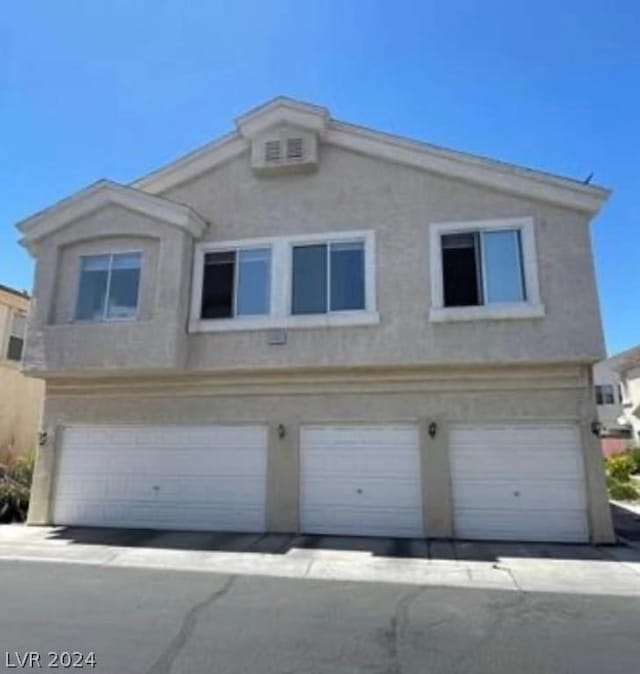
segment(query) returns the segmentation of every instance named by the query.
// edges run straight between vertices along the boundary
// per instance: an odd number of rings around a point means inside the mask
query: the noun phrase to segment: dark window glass
[[[474,306],[482,303],[482,293],[480,277],[480,249],[477,233],[466,233],[462,234],[442,235],[442,258],[444,294],[444,306]]]
[[[202,319],[221,318],[228,318],[233,316],[233,296],[235,265],[235,251],[227,251],[223,252],[214,252],[205,254],[203,280],[201,315]]]
[[[327,312],[327,247],[325,243],[318,245],[297,246],[293,248],[292,310],[292,314],[314,314]]]
[[[9,338],[7,353],[7,357],[9,360],[20,361],[22,357],[23,345],[24,341],[21,337],[11,336]]]
[[[331,287],[330,291],[331,303],[331,311],[350,310],[361,310],[365,308],[365,279],[364,256],[364,242],[331,243],[330,252]]]
[[[596,403],[599,405],[611,405],[615,403],[614,385],[595,385],[595,391]]]
[[[22,354],[26,329],[26,316],[22,314],[12,314],[9,338],[7,348],[7,357],[9,360],[20,361],[22,357]]]

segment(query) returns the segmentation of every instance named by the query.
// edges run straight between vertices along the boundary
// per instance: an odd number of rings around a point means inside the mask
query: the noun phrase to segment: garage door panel
[[[167,529],[245,531],[256,531],[252,528],[261,515],[261,507],[233,507],[225,503],[205,505],[191,508],[187,511],[181,512],[181,527],[175,526],[176,508],[173,504],[151,504],[132,502],[124,505],[120,502],[107,503],[100,501],[84,502],[66,502],[60,513],[61,517],[67,518],[78,524],[90,525],[96,522],[109,522],[108,526]]]
[[[263,426],[235,426],[160,427],[128,426],[124,427],[72,427],[65,429],[57,472],[54,522],[62,524],[151,527],[182,529],[198,528],[249,531],[263,531],[265,527],[266,457],[267,431]]]
[[[336,480],[329,484],[323,481],[307,481],[305,488],[305,495],[307,499],[316,503],[320,503],[324,500],[329,501],[337,507],[344,505],[348,506],[354,501],[354,495],[358,496],[358,502],[364,507],[370,508],[377,506],[383,508],[388,507],[389,496],[386,492],[386,480]],[[397,481],[397,489],[395,493],[393,507],[397,508],[406,507],[411,508],[420,499],[420,492],[414,480]]]
[[[488,444],[501,445],[505,437],[509,438],[510,446],[515,447],[520,446],[529,448],[532,437],[538,440],[541,448],[551,445],[572,447],[575,443],[575,430],[572,426],[561,427],[553,424],[549,426],[530,424],[524,424],[476,425],[468,424],[466,425],[457,425],[451,428],[451,433],[456,440],[456,444],[473,446],[477,444],[478,431],[482,433],[483,440]]]
[[[577,427],[571,425],[541,424],[488,424],[484,425],[452,425],[449,434],[456,536],[467,538],[574,541],[587,539],[586,493],[582,455]]]
[[[422,518],[412,503],[409,507],[398,507],[391,509],[387,507],[369,508],[365,511],[360,507],[341,506],[319,507],[310,512],[305,520],[306,526],[315,533],[326,534],[397,536],[417,537],[422,533],[415,533],[422,528]],[[362,533],[361,529],[366,529],[366,534]]]
[[[225,500],[243,503],[253,499],[252,494],[258,497],[264,492],[263,477],[245,478],[231,481],[225,478],[204,479],[200,476],[182,477],[174,479],[158,476],[146,476],[140,477],[122,476],[105,479],[98,477],[84,477],[80,479],[66,480],[57,487],[57,499],[62,500],[68,498],[77,499],[96,499],[117,502],[123,500],[134,501],[145,501],[159,503],[170,501],[184,504]]]
[[[575,453],[575,447],[568,450],[554,447],[543,450],[517,447],[512,445],[504,448],[497,448],[488,444],[488,451],[484,451],[483,460],[479,465],[476,457],[477,447],[459,450],[456,444],[456,451],[453,460],[455,473],[464,478],[493,477],[498,476],[505,479],[515,479],[524,474],[533,477],[537,476],[559,480],[565,479],[569,480],[574,479],[581,469],[580,457]],[[512,456],[516,452],[518,456],[518,462],[512,461]]]
[[[471,508],[476,504],[482,503],[485,508],[531,509],[531,508],[554,511],[558,509],[581,509],[585,507],[585,497],[583,485],[580,481],[564,482],[557,481],[547,482],[539,480],[527,481],[521,479],[516,481],[488,480],[479,482],[467,481],[458,484],[456,491],[456,507],[463,508]],[[518,492],[516,497],[513,492]]]
[[[421,483],[417,428],[413,425],[382,424],[378,425],[351,424],[334,426],[309,426],[301,428],[301,527],[306,533],[394,536],[422,536]]]
[[[464,533],[462,537],[472,539],[583,542],[588,538],[588,528],[586,519],[580,512],[573,510],[563,512],[544,510],[530,510],[524,513],[517,511],[506,512],[502,509],[495,510],[461,509],[456,511],[456,524],[458,529]]]

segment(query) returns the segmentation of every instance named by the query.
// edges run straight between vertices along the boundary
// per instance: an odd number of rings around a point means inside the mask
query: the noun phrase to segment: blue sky
[[[328,106],[336,118],[580,179],[594,171],[594,182],[613,188],[615,193],[591,227],[607,347],[610,354],[640,343],[640,199],[640,3],[634,0],[605,3],[592,0],[480,1],[462,0],[377,2],[373,0],[246,2],[242,1],[84,0],[8,0],[0,16],[0,283],[30,289],[33,263],[17,244],[13,223],[103,176],[127,182],[232,129],[232,117],[280,93]]]

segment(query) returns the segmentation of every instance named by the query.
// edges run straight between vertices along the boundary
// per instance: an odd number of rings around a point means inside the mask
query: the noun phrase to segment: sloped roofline
[[[200,237],[209,224],[190,207],[131,187],[102,179],[19,222],[15,227],[25,235],[20,242],[30,250],[38,241],[78,219],[111,204],[115,204],[149,216],[185,230],[195,237]]]
[[[382,132],[331,118],[326,108],[281,96],[269,101],[236,118],[236,130],[134,181],[132,187],[154,194],[159,194],[200,175],[240,155],[248,149],[247,129],[259,124],[261,119],[270,120],[279,110],[281,119],[286,121],[288,114],[297,114],[292,119],[297,123],[303,114],[309,121],[317,117],[317,125],[324,124],[321,135],[324,142],[359,153],[505,192],[563,206],[594,215],[611,193],[609,189],[595,185],[588,185],[576,180],[472,154],[449,149],[393,134]]]
[[[606,359],[602,362],[606,363],[610,368],[619,373],[622,373],[627,370],[640,364],[640,345],[638,345]]]

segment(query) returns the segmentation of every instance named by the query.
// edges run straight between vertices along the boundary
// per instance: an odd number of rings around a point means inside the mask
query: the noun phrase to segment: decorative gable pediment
[[[21,222],[17,226],[24,236],[21,242],[33,252],[37,243],[48,236],[74,222],[109,206],[115,205],[166,223],[185,231],[195,238],[201,237],[209,224],[189,207],[175,202],[106,180],[102,180]]]
[[[277,99],[236,120],[236,125],[240,134],[249,141],[251,166],[255,172],[266,175],[284,173],[313,171],[317,169],[319,156],[319,139],[326,135],[329,117],[327,109],[316,106],[303,104],[285,99]]]

